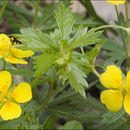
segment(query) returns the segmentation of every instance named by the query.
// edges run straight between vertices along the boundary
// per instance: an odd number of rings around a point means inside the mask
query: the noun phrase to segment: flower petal
[[[126,78],[126,87],[130,88],[130,71],[128,71]]]
[[[12,98],[13,98],[19,103],[24,103],[30,101],[32,98],[32,94],[31,87],[28,83],[22,82],[24,83],[20,83],[14,90],[12,94]]]
[[[13,64],[28,64],[28,62],[24,60],[16,58],[11,55],[7,55],[9,56],[6,58],[5,57],[5,61],[9,62]]]
[[[122,4],[126,2],[126,0],[107,0],[105,1],[114,5],[117,5]]]
[[[100,96],[101,101],[104,105],[105,103],[105,105],[107,108],[109,110],[113,112],[117,112],[118,111],[122,108],[123,98],[123,97],[120,91],[116,90],[106,90],[102,92]]]
[[[0,114],[3,120],[9,120],[14,119],[20,117],[21,113],[21,109],[19,105],[11,102],[9,101],[5,103],[2,107],[0,111]]]
[[[24,58],[29,57],[35,54],[34,53],[34,52],[30,50],[24,51],[20,49],[12,47],[11,49],[12,55],[13,55],[19,58]]]
[[[0,74],[0,92],[6,92],[10,86],[12,81],[12,79],[11,74],[7,71],[1,71]]]
[[[130,92],[128,93],[127,93],[124,99],[124,108],[127,113],[130,114]]]
[[[11,43],[10,39],[7,35],[3,34],[0,34],[0,50],[6,50],[10,48],[12,44]]]
[[[107,67],[106,70],[102,75],[101,73],[100,80],[101,83],[104,87],[109,88],[119,88],[123,86],[122,75],[122,74],[119,68],[114,65],[111,65]]]

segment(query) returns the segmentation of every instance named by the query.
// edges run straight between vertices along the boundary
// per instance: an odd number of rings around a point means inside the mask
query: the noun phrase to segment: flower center
[[[127,90],[126,89],[126,85],[123,85],[123,87],[121,89],[123,97],[126,95]]]
[[[10,92],[6,92],[4,93],[0,93],[0,106],[4,104],[6,101],[10,100],[11,96],[11,93]]]

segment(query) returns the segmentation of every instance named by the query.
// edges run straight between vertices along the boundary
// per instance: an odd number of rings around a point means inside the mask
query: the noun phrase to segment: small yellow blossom
[[[122,75],[122,73],[119,68],[114,65],[111,65],[107,67],[105,72],[102,75],[101,73],[100,80],[101,84],[105,87],[109,89],[110,90],[104,90],[101,94],[100,98],[102,103],[107,107],[107,109],[113,112],[115,112],[119,111],[122,107],[124,104],[124,108],[127,113],[130,114],[130,72],[129,70],[126,77]]]
[[[124,4],[126,1],[127,0],[107,0],[105,1],[114,5]]]
[[[11,75],[8,71],[1,71],[0,74],[0,115],[3,120],[9,120],[14,119],[20,117],[21,113],[21,108],[19,104],[17,103],[24,103],[30,101],[32,99],[32,95],[31,86],[27,83],[24,82],[19,84],[17,87],[10,87],[11,85],[12,80]]]
[[[20,49],[17,48],[17,44],[12,45],[11,40],[8,36],[4,34],[0,34],[0,58],[2,58],[7,62],[9,62],[13,64],[25,64],[29,63],[21,58],[24,58],[29,57],[35,54],[34,53],[34,52],[30,50],[24,51]]]

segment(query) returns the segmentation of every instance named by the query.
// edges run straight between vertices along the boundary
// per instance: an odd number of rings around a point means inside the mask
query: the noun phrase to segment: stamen
[[[14,42],[14,46],[18,45],[16,44],[18,43]]]

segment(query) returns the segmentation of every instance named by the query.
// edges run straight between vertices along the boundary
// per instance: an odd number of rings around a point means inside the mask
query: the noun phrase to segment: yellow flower
[[[24,103],[30,101],[32,99],[32,95],[31,86],[27,83],[24,82],[19,84],[17,87],[10,87],[11,85],[12,80],[11,75],[8,71],[1,71],[0,74],[0,116],[1,116],[3,120],[9,120],[14,119],[20,117],[21,113],[21,108],[19,104],[17,103]]]
[[[117,5],[122,4],[126,2],[126,0],[107,0],[105,1],[114,5]]]
[[[100,76],[100,81],[102,85],[109,89],[110,90],[104,90],[101,94],[100,98],[102,103],[107,107],[107,109],[113,112],[115,112],[119,111],[122,107],[124,104],[124,108],[127,113],[130,114],[130,72],[129,70],[126,77],[122,75],[122,73],[119,68],[114,65],[111,65],[107,67],[105,72]]]
[[[28,62],[20,58],[24,58],[29,57],[35,54],[34,53],[34,52],[30,50],[24,51],[20,49],[17,48],[17,45],[12,45],[10,38],[6,35],[4,34],[0,34],[0,58],[3,58],[4,60],[13,64],[27,64]]]

